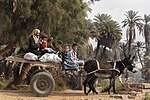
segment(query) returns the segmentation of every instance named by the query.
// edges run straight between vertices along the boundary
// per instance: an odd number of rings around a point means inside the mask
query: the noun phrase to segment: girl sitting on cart
[[[48,43],[49,41],[50,43],[50,39],[48,42],[48,40],[46,36],[42,36],[40,39],[40,45],[41,55],[45,54],[46,53],[56,53],[56,51],[49,47],[48,48]]]

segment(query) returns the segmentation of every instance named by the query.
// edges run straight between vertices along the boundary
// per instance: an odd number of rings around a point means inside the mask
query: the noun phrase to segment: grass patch
[[[108,79],[102,80],[104,79],[100,79],[99,82],[100,84],[97,85],[101,87],[104,89],[108,87],[110,82],[109,81]],[[122,85],[121,84],[117,79],[115,82],[115,87],[116,91],[122,91],[123,89]],[[112,87],[110,91],[112,92]]]
[[[11,81],[12,80],[3,80],[5,81],[0,81],[0,89],[2,89],[6,87]]]
[[[145,97],[144,100],[150,100],[150,92],[146,92],[148,93],[145,93]]]
[[[54,76],[55,82],[55,90],[57,91],[61,91],[66,89],[66,85],[63,78],[61,76],[57,75],[58,76]]]

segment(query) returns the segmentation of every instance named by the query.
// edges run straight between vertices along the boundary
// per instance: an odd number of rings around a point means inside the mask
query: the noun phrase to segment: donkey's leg
[[[113,93],[116,94],[117,94],[115,87],[115,80],[117,79],[113,79]]]
[[[94,76],[93,80],[91,82],[91,88],[93,92],[94,93],[98,94],[98,91],[97,93],[96,89],[94,85],[98,77]]]
[[[95,75],[93,75],[88,82],[89,88],[88,94],[89,93],[90,93],[92,89],[93,93],[95,93],[97,94],[97,92],[94,86],[94,84],[97,78]]]
[[[84,81],[83,83],[84,89],[84,94],[88,95],[86,92],[86,85],[88,80],[88,76]]]
[[[88,95],[92,90],[92,88],[90,80],[88,83],[89,89],[87,93]]]
[[[109,83],[110,81],[109,86],[107,90],[109,95],[110,93],[111,86],[112,80],[113,79],[109,79]]]
[[[110,83],[108,89],[107,88],[108,94],[110,94],[110,90],[113,85],[113,80],[115,79],[110,78],[109,81],[110,79]]]
[[[89,87],[89,89],[86,95],[88,95],[92,90],[93,92],[91,82],[93,81],[94,75],[92,73],[88,78],[87,82]]]
[[[83,83],[84,88],[84,92],[87,96],[88,94],[86,91],[86,85],[90,80],[92,76],[90,75],[89,77],[88,75]]]
[[[110,93],[110,88],[112,87],[111,84],[112,79],[110,77],[109,79],[109,86],[103,89],[101,92],[108,92],[109,95]]]

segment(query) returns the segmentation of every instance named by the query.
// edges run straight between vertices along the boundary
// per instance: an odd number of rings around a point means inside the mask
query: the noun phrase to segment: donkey
[[[96,94],[98,93],[95,88],[94,85],[94,84],[98,77],[105,79],[109,79],[110,81],[109,87],[102,92],[108,91],[108,94],[110,94],[110,90],[113,85],[113,93],[115,94],[117,93],[115,89],[115,82],[116,78],[120,76],[124,73],[124,69],[126,68],[130,71],[134,73],[137,71],[133,63],[133,59],[136,57],[134,56],[133,55],[132,59],[130,59],[131,57],[131,55],[128,56],[130,57],[125,56],[125,58],[123,60],[119,61],[115,62],[117,63],[111,62],[99,62],[96,60],[92,60],[86,61],[84,65],[84,69],[87,73],[87,76],[84,82],[83,83],[84,88],[84,92],[87,96],[89,92],[90,94],[90,92],[92,89],[93,93],[97,93]],[[90,91],[86,92],[86,84],[90,85],[89,86],[89,90]]]

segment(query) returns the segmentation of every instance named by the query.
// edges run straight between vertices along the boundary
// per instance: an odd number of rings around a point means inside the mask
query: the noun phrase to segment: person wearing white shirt
[[[76,43],[72,45],[72,50],[70,51],[71,55],[72,62],[73,61],[75,61],[73,62],[79,66],[82,65],[84,65],[84,61],[83,60],[79,60],[77,57],[77,55],[78,43],[77,45]]]

